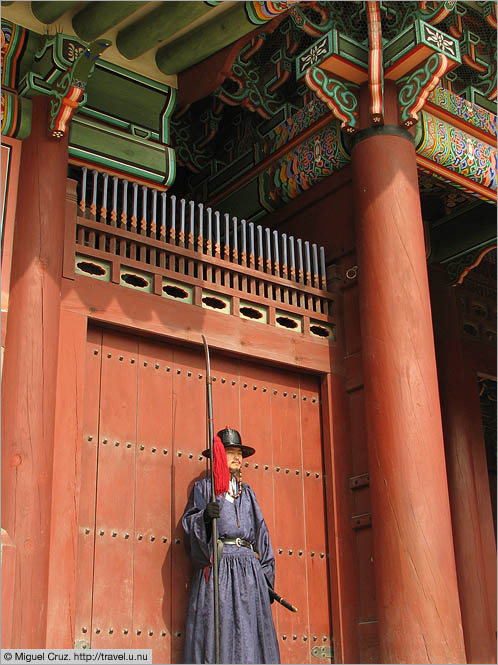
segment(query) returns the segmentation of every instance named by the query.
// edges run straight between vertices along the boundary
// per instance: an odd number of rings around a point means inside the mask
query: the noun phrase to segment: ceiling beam
[[[176,74],[201,61],[221,49],[227,46],[254,29],[255,25],[249,21],[245,8],[245,2],[238,2],[234,7],[223,15],[187,34],[160,48],[156,54],[156,64],[161,71],[166,74]]]
[[[60,18],[65,12],[78,3],[73,1],[57,1],[59,2],[41,0],[43,1],[31,1],[31,11],[36,18],[43,23],[50,24]]]
[[[134,59],[153,48],[173,35],[196,19],[213,10],[213,6],[201,1],[169,1],[163,3],[138,21],[119,31],[116,42],[117,47],[121,54],[129,59]],[[113,1],[108,4],[115,4]]]
[[[77,35],[82,39],[88,42],[92,41],[103,34],[142,7],[148,3],[144,1],[131,2],[111,1],[104,0],[100,2],[92,2],[87,4],[87,6],[73,16],[72,25]]]

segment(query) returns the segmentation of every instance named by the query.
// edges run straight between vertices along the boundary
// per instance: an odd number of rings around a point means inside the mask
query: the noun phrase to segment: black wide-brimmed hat
[[[255,449],[249,446],[243,445],[240,434],[237,430],[227,427],[217,433],[225,449],[232,447],[240,447],[242,451],[242,456],[243,458],[251,456],[255,453]],[[201,454],[209,459],[209,449],[205,449]]]

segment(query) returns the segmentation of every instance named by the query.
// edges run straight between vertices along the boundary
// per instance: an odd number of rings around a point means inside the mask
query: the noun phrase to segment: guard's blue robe
[[[271,611],[268,584],[273,587],[275,562],[267,527],[253,491],[247,484],[243,483],[240,497],[231,502],[220,495],[220,517],[218,521],[218,533],[220,538],[242,538],[252,543],[260,558],[249,548],[225,544],[219,565],[220,662],[229,664],[248,663],[280,663],[279,650]],[[213,577],[211,568],[206,582],[205,566],[211,566],[212,540],[203,518],[203,512],[211,496],[210,478],[203,478],[195,483],[181,521],[187,537],[191,560],[194,568],[186,625],[184,663],[214,663],[214,618]],[[237,526],[236,507],[241,527]]]

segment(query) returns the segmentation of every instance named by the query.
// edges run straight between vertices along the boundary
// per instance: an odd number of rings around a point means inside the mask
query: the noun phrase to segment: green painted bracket
[[[357,87],[349,83],[347,84],[331,77],[319,67],[311,67],[307,72],[305,78],[306,83],[328,107],[332,113],[341,123],[341,129],[351,134],[355,132],[357,124],[356,117],[356,111],[358,107],[358,99],[353,89]]]

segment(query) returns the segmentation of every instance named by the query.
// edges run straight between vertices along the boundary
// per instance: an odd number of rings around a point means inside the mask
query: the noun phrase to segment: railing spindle
[[[166,228],[167,220],[167,196],[166,192],[161,192],[161,220],[159,238],[162,242],[166,242],[167,238]],[[160,253],[159,265],[163,268],[167,268],[167,262],[166,258],[167,256],[166,251],[162,250]]]
[[[157,190],[152,188],[152,205],[151,212],[150,233],[151,237],[155,239],[157,235]],[[156,265],[156,250],[154,247],[150,247],[150,262],[152,265]]]
[[[138,203],[138,183],[134,182],[132,183],[133,193],[132,209],[131,224],[131,230],[136,233],[137,231],[138,213],[137,215]]]
[[[90,218],[96,221],[97,201],[98,174],[97,170],[92,170],[93,179],[92,182],[92,202],[90,208]],[[95,248],[96,246],[95,240],[96,236],[95,231],[90,231],[88,237],[88,243],[90,247]]]
[[[298,282],[300,283],[304,283],[304,279],[303,258],[302,245],[302,241],[301,239],[297,239],[298,261]]]
[[[220,213],[217,211],[215,211],[215,258],[220,259],[221,257],[220,227]],[[214,272],[214,282],[218,284],[221,282],[220,277],[220,268],[215,267]]]
[[[119,180],[117,176],[113,176],[112,181],[113,181],[112,192],[112,205],[110,218],[111,226],[116,227],[117,223],[117,210],[118,190],[118,186]]]
[[[321,246],[320,249],[320,256],[321,278],[321,288],[324,290],[328,289],[327,288],[326,272],[325,255],[325,250],[323,246]]]
[[[120,218],[120,226],[123,230],[127,228],[127,213],[128,183],[127,179],[122,181],[123,186],[122,191],[122,210]]]
[[[116,229],[118,218],[118,188],[119,178],[115,174],[112,178],[112,193],[111,216],[110,225]],[[111,254],[116,254],[117,241],[115,236],[111,236],[109,247]]]
[[[254,223],[250,221],[249,226],[249,238],[250,242],[249,249],[249,267],[255,269],[255,246],[254,227]]]
[[[92,170],[93,179],[92,182],[92,202],[90,208],[90,213],[92,219],[96,220],[97,202],[97,197],[98,175],[98,170]]]
[[[179,234],[178,243],[180,247],[185,247],[185,227],[186,205],[186,200],[181,198],[180,203],[180,229]],[[185,264],[185,260],[183,257],[179,257],[178,262],[178,272],[184,275]]]
[[[197,247],[197,251],[203,254],[204,250],[204,207],[202,203],[198,203],[198,224]],[[198,276],[204,279],[204,268],[202,262],[199,266]]]
[[[195,217],[195,204],[192,200],[189,203],[190,210],[189,223],[189,229],[187,243],[187,248],[194,250],[194,239]]]
[[[194,241],[195,219],[195,203],[192,201],[189,202],[190,210],[189,228],[188,239],[188,248],[194,251]],[[194,263],[191,259],[187,259],[187,274],[192,275],[194,274]]]
[[[234,263],[238,263],[238,230],[237,217],[232,217],[233,229],[233,241],[232,256],[232,260]]]
[[[142,186],[142,211],[140,223],[140,235],[147,236],[147,207],[148,189],[146,186]],[[147,250],[146,246],[140,242],[139,248],[139,252],[140,260],[146,262]]]
[[[280,261],[279,257],[278,236],[278,231],[274,230],[272,236],[273,234],[273,252],[274,256],[273,267],[273,272],[276,276],[280,277]],[[280,301],[281,293],[281,289],[278,285],[274,287],[275,295],[275,299]]]
[[[287,235],[283,232],[281,236],[282,250],[282,262],[281,266],[282,272],[282,276],[284,279],[288,279],[287,252]],[[283,292],[284,298],[284,302],[289,303],[289,289],[284,287]]]
[[[241,233],[241,265],[245,267],[247,266],[247,249],[246,226],[246,220],[242,219],[240,223]],[[245,292],[247,292],[247,286],[248,280],[244,273],[241,280],[241,289]]]
[[[232,256],[232,262],[238,265],[238,230],[237,217],[232,217],[233,231]],[[235,283],[231,285],[236,288],[240,288],[239,280],[237,275],[235,273],[234,277]]]
[[[127,224],[128,188],[128,182],[125,178],[122,182],[122,209],[120,219],[120,229],[127,229]],[[126,256],[127,250],[127,241],[122,237],[119,242],[119,253],[122,257]]]
[[[266,256],[265,273],[272,274],[271,248],[271,233],[269,228],[265,228],[266,248]]]
[[[311,285],[311,262],[310,249],[310,245],[309,241],[305,241],[304,245],[305,253],[305,282],[307,286]],[[305,308],[309,310],[309,301],[310,299],[307,293],[305,293]]]
[[[107,172],[102,174],[103,182],[103,187],[102,200],[100,210],[100,221],[106,224],[107,220],[107,207],[108,185],[108,176]]]
[[[86,211],[86,199],[87,177],[87,171],[88,171],[87,167],[82,167],[82,175],[81,192],[81,196],[79,206],[80,211],[84,217]]]
[[[207,209],[207,216],[208,224],[206,244],[206,253],[208,256],[212,256],[213,250],[212,219],[212,210],[209,206]],[[206,271],[206,281],[213,281],[213,272],[211,264],[208,264]]]
[[[176,244],[176,196],[172,195],[170,198],[171,204],[171,215],[170,238],[170,244]]]
[[[312,246],[313,271],[313,285],[316,289],[320,287],[319,279],[318,256],[318,249],[316,243],[313,243]]]
[[[82,217],[87,215],[86,206],[86,199],[87,177],[87,167],[82,167],[81,199],[80,197],[79,209]],[[84,246],[85,242],[85,230],[81,225],[77,225],[77,236],[76,240],[77,244]]]
[[[225,227],[224,246],[224,250],[223,257],[225,261],[230,261],[230,248],[229,239],[230,231],[229,226],[230,222],[228,213],[224,215]]]
[[[133,193],[132,211],[131,222],[131,231],[137,234],[138,212],[138,183],[132,183]],[[138,259],[137,252],[137,246],[136,242],[131,241],[130,244],[130,258],[137,260]]]

